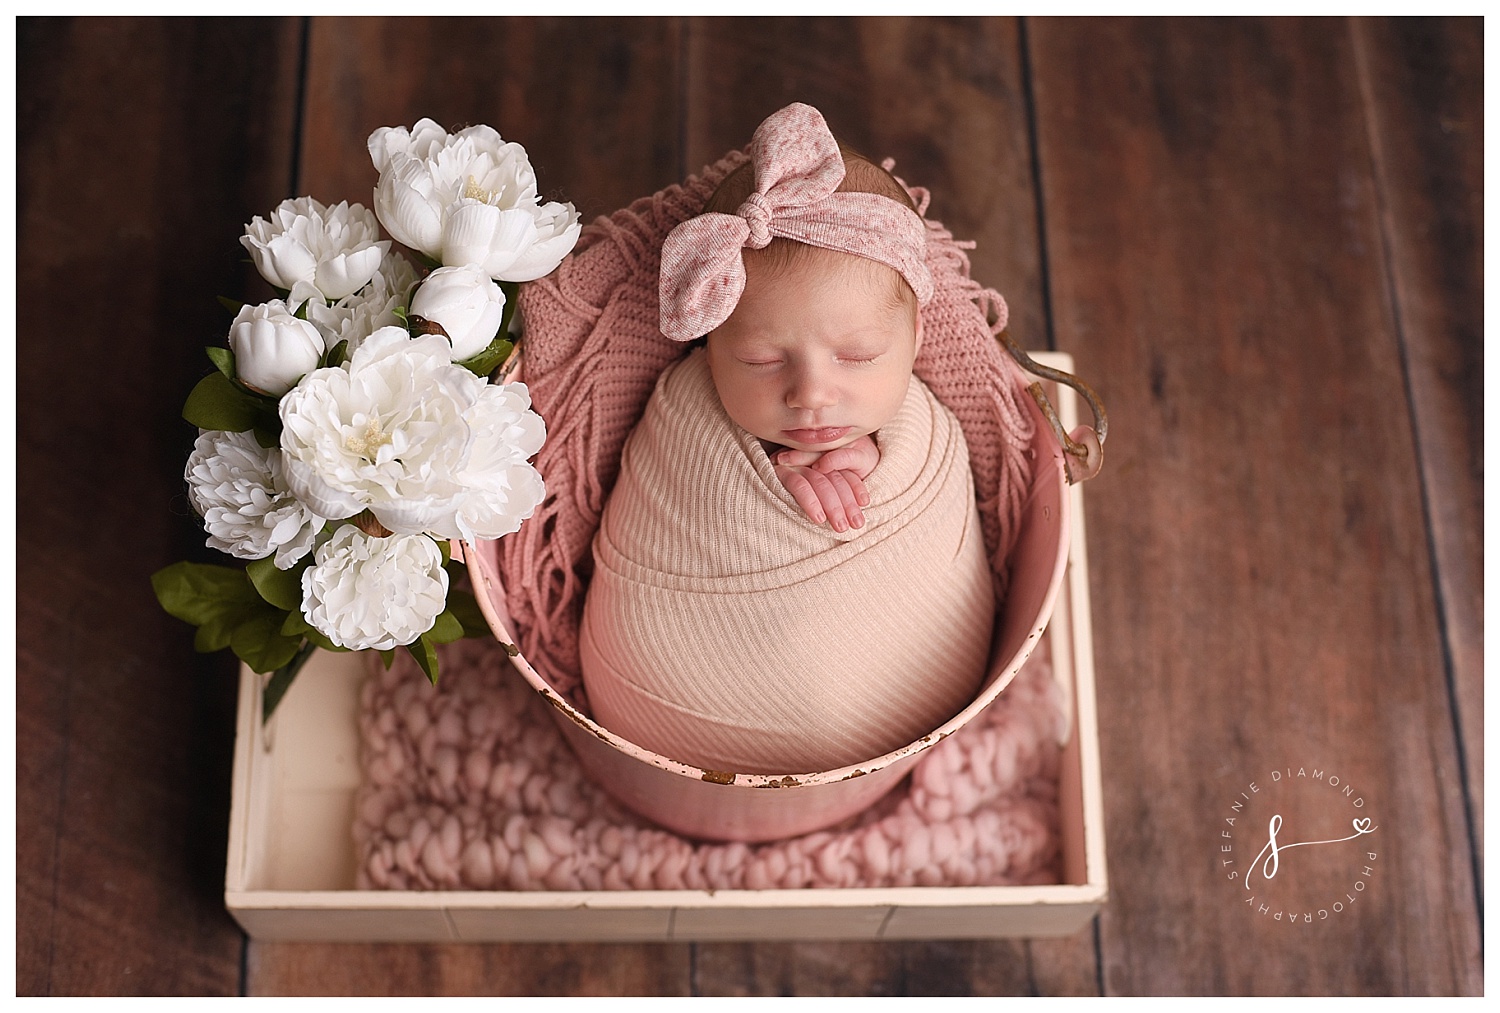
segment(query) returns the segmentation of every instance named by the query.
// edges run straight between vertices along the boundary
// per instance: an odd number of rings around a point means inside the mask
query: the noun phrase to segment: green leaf
[[[458,589],[450,589],[447,601],[447,612],[456,617],[463,627],[463,636],[486,638],[491,637],[492,633],[476,599],[472,593]]]
[[[227,648],[231,645],[233,632],[245,623],[263,612],[266,607],[262,602],[256,601],[234,605],[227,605],[223,610],[198,626],[194,642],[195,650],[201,653],[209,653]]]
[[[326,367],[339,367],[344,365],[350,358],[348,339],[340,341],[325,354],[322,365]]]
[[[312,565],[312,559],[308,555],[290,569],[282,570],[275,566],[274,557],[268,557],[250,562],[246,567],[246,575],[264,600],[282,611],[295,611],[301,609],[303,598],[301,574]]]
[[[446,644],[462,638],[465,634],[463,625],[451,610],[445,609],[436,619],[432,628],[423,634],[424,638],[435,644]]]
[[[185,420],[201,429],[240,432],[251,430],[262,420],[263,412],[253,397],[220,372],[214,372],[203,378],[190,393],[181,414]]]
[[[449,539],[443,538],[436,539],[442,559],[442,565],[447,566],[451,559],[451,543]]]
[[[395,653],[393,649],[385,649],[378,652],[381,658],[385,670],[389,670],[394,661]]]
[[[234,353],[231,349],[209,345],[205,350],[209,358],[220,372],[228,379],[234,380],[236,368]]]
[[[515,345],[508,337],[501,336],[494,339],[487,348],[475,356],[457,363],[480,377],[487,377],[507,359]],[[501,335],[505,333],[502,326]]]
[[[279,631],[286,617],[278,610],[267,608],[237,627],[231,637],[230,645],[236,655],[254,671],[261,673],[270,672],[289,664],[302,646],[303,637],[286,637]]]
[[[259,446],[266,449],[275,449],[280,447],[280,436],[281,426],[277,426],[273,429],[263,425],[258,425],[253,428],[253,433]]]
[[[432,685],[437,685],[439,674],[439,662],[435,646],[425,634],[413,643],[405,646],[427,676]]]
[[[217,301],[232,314],[237,315],[243,307],[245,303],[223,296],[218,296]]]
[[[195,625],[203,625],[233,608],[254,603],[259,599],[242,569],[182,561],[164,568],[151,575],[153,588],[163,609],[175,617]]]
[[[269,721],[277,706],[314,650],[312,643],[303,643],[289,662],[278,668],[263,690],[262,699],[262,723]]]

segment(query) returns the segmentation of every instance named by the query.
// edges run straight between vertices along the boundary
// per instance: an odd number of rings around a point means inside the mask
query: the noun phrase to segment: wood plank
[[[1011,304],[1012,334],[1038,348],[1047,343],[1020,43],[1013,19],[694,18],[688,33],[688,104],[685,110],[687,163],[694,168],[746,143],[763,118],[792,100],[818,107],[841,140],[872,158],[895,157],[897,174],[934,192],[929,212],[962,238],[979,242],[971,257],[974,278],[1001,291]],[[694,977],[694,992],[711,995],[1092,993],[1097,989],[1092,940],[1084,947],[1057,941],[1031,943],[1002,941],[699,945]]]
[[[376,178],[365,147],[369,133],[380,126],[411,125],[424,115],[451,129],[483,122],[526,147],[545,198],[573,201],[586,222],[681,179],[677,118],[680,27],[673,19],[562,18],[424,19],[319,18],[313,21],[302,154],[303,190],[321,199],[358,201],[368,206]]]
[[[1475,994],[1482,988],[1477,913],[1411,425],[1395,323],[1389,311],[1376,190],[1348,26],[1340,21],[1045,21],[1029,26],[1056,339],[1098,386],[1116,424],[1103,476],[1090,485],[1089,538],[1112,897],[1101,923],[1105,986],[1110,993],[1325,994]],[[1373,876],[1361,873],[1359,843],[1291,851],[1253,905],[1219,862],[1226,842],[1240,870],[1251,866],[1273,808],[1286,816],[1281,843],[1347,834],[1350,814],[1375,816]],[[1325,909],[1330,917],[1297,926],[1273,913]],[[1254,781],[1258,790],[1230,830],[1231,804]],[[1322,769],[1323,780],[1291,782],[1301,767]],[[1364,809],[1327,782],[1357,787]]]
[[[929,215],[943,222],[957,237],[979,242],[970,254],[973,278],[1000,291],[1011,305],[1011,334],[1028,347],[1045,347],[1046,338],[1027,119],[1017,27],[1013,19],[925,18],[759,18],[737,19],[695,18],[688,34],[689,102],[685,111],[688,163],[693,169],[747,143],[760,120],[790,102],[803,101],[818,107],[839,139],[875,160],[894,156],[898,176],[934,192]]]
[[[451,128],[484,122],[527,147],[545,197],[573,201],[587,221],[678,180],[682,174],[679,137],[680,29],[675,19],[314,19],[310,43],[300,189],[323,199],[368,202],[376,178],[367,156],[366,137],[377,126],[410,125],[425,115]],[[679,994],[688,989],[690,952],[686,946],[624,945],[319,946],[251,943],[247,989],[254,994],[498,993],[503,994]]]
[[[1482,542],[1483,294],[1483,37],[1481,19],[1405,18],[1355,21],[1354,47],[1365,95],[1387,246],[1437,572],[1437,581],[1478,854],[1483,854],[1483,546]]]
[[[247,968],[250,995],[449,996],[670,996],[687,994],[691,956],[688,944],[548,944],[464,945],[252,943]]]
[[[219,339],[230,321],[213,296],[244,291],[238,236],[249,213],[286,186],[297,25],[283,21],[21,19],[18,25],[18,290],[24,292],[16,346],[18,490],[17,633],[17,991],[21,994],[232,994],[238,992],[242,938],[221,904],[234,700],[232,664],[193,655],[191,629],[162,613],[149,589],[149,573],[181,557],[211,558],[183,493],[182,469],[195,434],[177,415],[178,406],[208,366],[200,348]]]
[[[711,996],[939,996],[1097,994],[1092,978],[1077,972],[1093,969],[1094,953],[1091,932],[1066,940],[969,940],[874,942],[729,943],[697,944],[693,975],[693,994]]]

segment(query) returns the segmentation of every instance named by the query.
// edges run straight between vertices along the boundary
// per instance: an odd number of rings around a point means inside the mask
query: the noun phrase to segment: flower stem
[[[287,664],[276,671],[263,690],[263,724],[269,722],[276,708],[303,666],[317,647],[312,642],[305,640],[292,659]]]

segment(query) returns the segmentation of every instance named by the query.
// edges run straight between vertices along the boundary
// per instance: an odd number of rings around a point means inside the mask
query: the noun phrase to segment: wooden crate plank
[[[312,20],[299,190],[326,200],[369,202],[376,177],[368,159],[365,138],[377,126],[410,125],[425,115],[449,128],[484,122],[527,147],[545,197],[573,201],[586,221],[679,180],[683,172],[679,137],[680,27],[674,19],[319,19]],[[423,992],[446,993],[675,994],[688,988],[688,949],[681,945],[486,944],[466,946],[313,946],[251,942],[247,988],[254,994]]]
[[[1011,333],[1036,348],[1045,345],[1046,331],[1020,44],[1015,20],[944,18],[851,19],[705,18],[692,20],[687,36],[688,82],[685,114],[687,163],[695,168],[747,143],[757,123],[791,100],[817,106],[841,140],[872,158],[896,157],[898,175],[934,191],[930,211],[959,237],[979,242],[971,256],[974,278],[1003,292],[1011,305]],[[1086,993],[1097,989],[1092,945],[1082,954],[1046,943],[982,942],[699,944],[694,977],[695,993],[714,995],[825,994],[1005,994],[1037,991]]]
[[[247,970],[250,994],[265,996],[309,995],[548,996],[666,996],[687,994],[691,954],[687,944],[485,944],[449,945],[286,943],[252,943]]]
[[[149,589],[149,573],[181,557],[211,558],[184,496],[182,470],[195,434],[176,414],[191,385],[210,368],[200,348],[221,339],[230,321],[213,296],[245,288],[238,237],[249,214],[287,186],[297,25],[287,21],[22,19],[18,25],[18,289],[28,294],[18,313],[17,368],[18,539],[17,595],[17,992],[23,994],[234,994],[239,988],[242,937],[221,902],[234,700],[232,664],[193,655],[191,629],[162,613]]]
[[[1110,993],[1329,994],[1475,993],[1481,988],[1477,914],[1401,356],[1386,294],[1376,190],[1348,26],[1340,21],[1043,21],[1029,25],[1056,338],[1103,394],[1115,424],[1103,476],[1090,486],[1089,536],[1111,894],[1101,925],[1105,986]],[[1360,892],[1357,844],[1289,852],[1266,911],[1229,878],[1217,852],[1237,795],[1256,781],[1255,800],[1232,830],[1240,869],[1250,865],[1273,806],[1287,814],[1282,844],[1347,819],[1353,801],[1327,781],[1356,786],[1379,827],[1376,870]],[[1321,769],[1318,785],[1272,782],[1272,769]],[[1275,918],[1274,909],[1332,911],[1315,926]]]
[[[1483,37],[1481,19],[1405,18],[1355,21],[1354,48],[1365,94],[1399,327],[1406,363],[1453,684],[1478,853],[1483,853],[1483,546],[1482,542],[1483,354]]]

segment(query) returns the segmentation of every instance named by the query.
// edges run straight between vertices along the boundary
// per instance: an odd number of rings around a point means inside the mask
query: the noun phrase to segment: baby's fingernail
[[[861,492],[857,498],[860,506],[865,506],[870,504],[870,498],[867,492]]]
[[[855,514],[851,519],[852,526],[856,528],[864,527],[865,520],[862,514]]]

